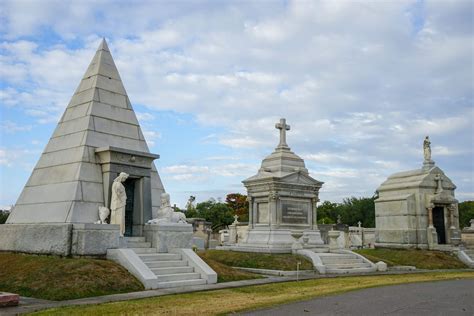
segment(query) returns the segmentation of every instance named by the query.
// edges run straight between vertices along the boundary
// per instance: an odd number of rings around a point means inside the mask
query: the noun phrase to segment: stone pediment
[[[285,176],[280,179],[281,182],[293,183],[302,184],[315,185],[322,186],[323,182],[321,182],[317,180],[302,172],[295,172]]]

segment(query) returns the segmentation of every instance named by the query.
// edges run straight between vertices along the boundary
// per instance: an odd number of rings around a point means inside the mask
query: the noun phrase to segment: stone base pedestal
[[[144,226],[144,235],[147,241],[151,242],[153,248],[156,248],[159,253],[167,253],[174,249],[182,248],[186,248],[190,249],[192,247],[193,229],[192,224],[176,223],[159,223],[157,224],[148,224]]]
[[[85,224],[52,223],[50,224],[6,224],[0,225],[0,251],[7,251],[40,254],[47,254],[65,256],[73,255],[84,256],[105,256],[108,249],[118,248],[120,234],[119,229],[119,225]]]
[[[257,228],[255,229],[250,229],[247,237],[246,242],[239,243],[234,245],[227,245],[222,247],[218,247],[219,249],[236,251],[249,252],[276,253],[292,253],[292,248],[295,242],[295,238],[292,235],[292,230],[288,229],[282,229],[274,230]],[[318,247],[324,247],[319,230],[307,230],[302,232],[302,237],[299,239],[303,248],[308,249]],[[305,238],[308,242],[304,243]]]

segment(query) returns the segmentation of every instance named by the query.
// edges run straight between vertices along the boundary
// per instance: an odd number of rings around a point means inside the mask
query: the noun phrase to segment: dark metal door
[[[442,207],[435,207],[433,210],[433,224],[436,229],[437,234],[438,238],[438,244],[446,244],[445,226],[444,215],[444,208]]]
[[[126,198],[125,217],[125,231],[124,235],[127,236],[133,236],[133,217],[134,203],[135,181],[134,179],[127,179],[124,183],[127,199]]]

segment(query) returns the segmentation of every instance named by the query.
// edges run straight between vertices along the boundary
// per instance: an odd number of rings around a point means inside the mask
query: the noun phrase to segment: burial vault
[[[431,158],[431,148],[429,139],[427,136],[424,142],[424,162],[420,169],[393,174],[377,189],[378,197],[375,201],[376,228],[375,233],[376,239],[375,246],[380,247],[450,250],[454,246],[459,245],[460,239],[458,202],[455,198],[455,185],[435,163]]]
[[[125,213],[125,236],[142,236],[144,224],[155,216],[160,206],[160,196],[165,191],[153,161],[160,157],[150,152],[127,94],[106,42],[104,38],[83,77],[16,203],[5,225],[0,225],[0,250],[6,250],[39,253],[91,255],[104,255],[107,248],[118,247],[119,231],[117,225],[104,225],[94,224],[98,219],[98,208],[102,206],[110,207],[112,182],[122,171],[130,175],[124,184],[127,194],[127,201]]]
[[[243,181],[248,193],[249,209],[249,228],[247,238],[244,242],[233,245],[222,247],[229,250],[284,253],[292,251],[292,247],[296,240],[303,240],[305,248],[312,248],[324,245],[317,224],[317,203],[319,199],[319,191],[323,183],[311,177],[302,158],[292,152],[286,141],[286,133],[290,128],[285,119],[281,119],[274,127],[280,131],[280,141],[274,152],[264,159],[257,174]]]

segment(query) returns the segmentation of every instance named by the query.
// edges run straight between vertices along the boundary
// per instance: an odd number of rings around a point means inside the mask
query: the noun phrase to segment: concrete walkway
[[[234,288],[256,285],[292,281],[296,281],[296,277],[280,277],[272,276],[264,279],[256,279],[230,282],[175,288],[151,290],[136,292],[109,295],[79,299],[60,301],[50,301],[21,297],[20,302],[20,306],[4,308],[0,309],[0,315],[17,315],[52,308],[67,306],[87,305],[94,304],[99,304],[145,298],[176,294],[204,291]],[[322,278],[347,277],[351,277],[359,275],[385,275],[402,274],[453,271],[473,271],[470,269],[460,269],[458,270],[426,270],[404,271],[394,271],[382,272],[345,275],[306,275],[299,277],[299,280],[315,279]]]
[[[474,315],[474,280],[467,279],[465,280],[454,280],[433,282],[405,284],[364,289],[333,296],[323,297],[302,302],[287,304],[268,309],[246,313],[241,315],[254,316],[319,315],[451,315]]]

